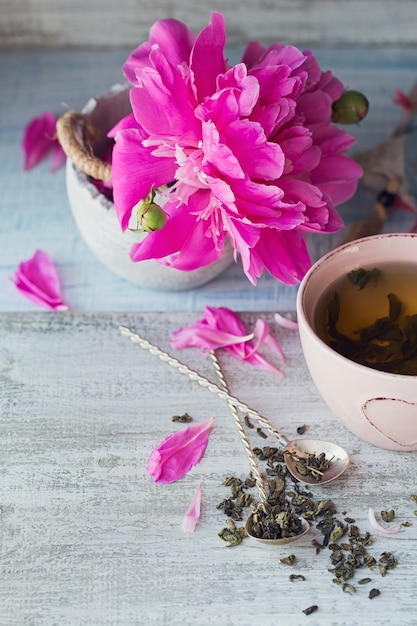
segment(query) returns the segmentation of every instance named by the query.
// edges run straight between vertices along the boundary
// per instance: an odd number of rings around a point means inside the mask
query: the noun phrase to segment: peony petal
[[[275,313],[274,318],[277,323],[282,327],[287,329],[298,330],[299,328],[298,323],[286,317],[285,317],[278,313]]]
[[[184,516],[181,527],[184,532],[193,532],[200,518],[201,508],[201,495],[203,484],[201,481],[198,486],[195,494],[193,498],[190,506]]]
[[[30,120],[24,130],[22,140],[22,147],[24,154],[24,170],[27,171],[33,168],[46,158],[50,151],[52,151],[51,171],[55,171],[65,163],[66,157],[56,137],[56,116],[50,111],[45,111],[39,116]]]
[[[153,157],[151,149],[142,145],[144,134],[139,128],[129,128],[115,133],[115,144],[113,152],[112,169],[114,200],[119,221],[123,230],[127,230],[133,207],[149,193],[153,184],[156,188],[174,179],[175,165],[171,160]],[[138,172],[138,163],[140,163],[140,172]]]
[[[224,56],[224,48],[226,39],[225,22],[223,15],[213,11],[210,23],[200,32],[195,41],[190,57],[190,69],[193,75],[197,98],[199,102],[216,91],[217,76],[225,72],[226,62]]]
[[[204,423],[189,426],[185,430],[174,433],[169,436],[158,446],[150,454],[146,468],[147,473],[154,477],[155,482],[170,483],[180,479],[194,466],[199,463],[205,452],[208,442],[208,438],[214,423],[214,417],[212,417]]]
[[[256,320],[254,332],[255,336],[259,336],[258,341],[256,345],[266,344],[277,352],[282,360],[285,361],[285,356],[283,350],[281,346],[278,342],[270,333],[269,325],[263,320],[259,318]]]
[[[164,19],[156,22],[151,28],[148,41],[141,45],[134,51],[130,54],[123,67],[123,71],[125,75],[132,84],[136,84],[138,72],[140,68],[149,66],[149,54],[153,45],[157,44],[160,48],[162,52],[171,62],[174,66],[179,66],[183,63],[188,61],[189,57],[195,37],[185,24],[175,19]]]
[[[140,76],[140,85],[131,90],[130,96],[135,118],[142,128],[151,136],[156,134],[160,137],[166,136],[170,138],[170,143],[175,143],[175,139],[183,141],[187,144],[193,141],[198,142],[201,134],[200,127],[194,117],[195,104],[190,97],[190,89],[188,84],[184,82],[180,69],[173,67],[161,52],[159,48],[151,49],[149,57],[150,61],[154,67],[141,69]]]
[[[240,360],[282,376],[282,372],[269,363],[258,351],[258,347],[265,343],[277,351],[284,361],[284,355],[281,347],[275,339],[270,335],[268,324],[262,320],[257,320],[254,333],[248,334],[242,321],[239,316],[229,309],[222,307],[216,308],[206,307],[204,317],[188,327],[173,332],[170,341],[172,346],[177,349],[189,347],[198,347],[204,353],[214,349],[223,348],[236,358]],[[253,340],[256,335],[260,335],[255,345]]]
[[[52,310],[63,311],[69,308],[63,301],[60,291],[60,284],[58,274],[54,265],[49,255],[45,251],[37,250],[31,259],[20,263],[12,279],[17,289],[26,297],[37,304]]]
[[[202,353],[207,353],[212,350],[238,344],[242,344],[243,341],[248,341],[254,338],[253,333],[244,336],[240,335],[238,336],[216,329],[211,328],[207,325],[198,322],[186,328],[183,328],[173,332],[170,341],[171,344],[174,349],[181,349],[189,347],[197,347],[201,349]]]

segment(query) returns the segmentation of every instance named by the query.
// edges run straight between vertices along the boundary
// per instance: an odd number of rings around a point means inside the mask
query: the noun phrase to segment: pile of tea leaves
[[[392,553],[387,551],[377,554],[371,552],[374,540],[369,532],[362,533],[354,520],[344,512],[338,516],[335,503],[330,499],[316,500],[310,492],[290,473],[284,463],[283,451],[278,447],[264,446],[263,448],[255,447],[253,451],[259,461],[264,463],[264,473],[270,509],[276,514],[280,511],[287,520],[301,516],[319,531],[322,537],[320,541],[313,539],[312,545],[317,555],[327,550],[329,558],[329,570],[333,584],[338,584],[343,592],[352,594],[360,588],[369,587],[374,578],[374,573],[384,576],[397,565],[397,559]],[[244,526],[236,525],[249,513],[259,512],[262,505],[249,493],[256,485],[252,475],[244,480],[228,475],[222,484],[230,488],[230,494],[217,507],[227,515],[227,526],[220,531],[219,536],[231,546],[239,545],[246,535]],[[381,591],[373,586],[367,595],[371,599],[377,597]],[[289,581],[307,580],[301,572],[290,576]],[[297,563],[295,557],[291,556],[280,561],[292,566]],[[361,570],[368,571],[353,584]],[[268,527],[265,534],[260,537],[268,538]]]
[[[417,375],[417,314],[409,315],[401,317],[403,305],[394,293],[387,293],[387,315],[376,319],[373,323],[362,328],[355,329],[353,338],[343,333],[337,328],[341,310],[341,301],[339,292],[334,291],[331,295],[326,308],[327,314],[326,327],[330,339],[329,343],[330,347],[342,355],[362,365],[387,372],[406,375]],[[375,285],[380,272],[375,268],[369,271],[362,268],[347,274],[348,279],[361,290],[369,284]]]

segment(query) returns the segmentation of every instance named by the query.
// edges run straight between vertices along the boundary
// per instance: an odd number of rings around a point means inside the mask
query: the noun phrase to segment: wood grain
[[[193,31],[197,32],[207,24],[212,10],[220,11],[226,16],[228,31],[228,41],[230,45],[242,45],[253,39],[259,39],[265,42],[280,40],[298,44],[359,44],[363,45],[398,44],[415,44],[417,40],[415,25],[417,21],[417,4],[412,0],[355,0],[336,2],[332,0],[259,0],[255,3],[251,0],[212,0],[209,6],[204,1],[184,0],[174,3],[169,0],[122,0],[117,3],[106,0],[91,0],[87,3],[80,0],[22,0],[18,3],[14,0],[0,0],[0,36],[2,46],[135,46],[147,38],[150,25],[159,18],[172,17],[186,22]]]
[[[337,441],[351,453],[351,468],[334,484],[317,488],[316,498],[332,498],[339,510],[356,519],[361,531],[371,530],[367,518],[367,508],[396,510],[396,523],[409,521],[413,524],[394,536],[377,536],[371,553],[394,552],[400,564],[383,578],[377,572],[360,571],[359,577],[369,576],[382,595],[369,601],[367,588],[360,587],[352,597],[332,583],[327,553],[316,555],[310,541],[321,538],[316,528],[292,546],[269,548],[247,540],[231,549],[216,536],[226,519],[216,506],[229,492],[221,484],[227,473],[245,477],[250,470],[226,402],[205,390],[120,335],[118,325],[127,325],[170,352],[168,339],[172,331],[199,318],[195,313],[124,313],[8,313],[0,315],[0,546],[0,621],[3,626],[73,626],[188,625],[192,626],[270,624],[350,625],[416,624],[414,590],[417,568],[415,561],[417,538],[411,493],[417,493],[414,453],[392,453],[361,442],[333,417],[318,395],[305,368],[297,333],[276,327],[271,314],[262,314],[287,353],[283,379],[236,361],[221,351],[219,357],[232,392],[271,420],[292,438],[301,424],[307,424],[307,436]],[[170,485],[155,484],[144,470],[149,453],[165,436],[184,426],[172,423],[171,416],[187,410],[197,423],[214,415],[216,420],[204,459],[181,480]],[[200,480],[204,482],[202,517],[194,534],[183,534],[179,525]],[[215,382],[210,360],[192,349],[173,354]],[[298,560],[291,568],[278,561],[292,552]],[[289,573],[304,573],[305,582],[289,582]],[[314,603],[320,609],[307,618],[301,611]],[[250,432],[253,445],[264,445],[264,440]],[[258,314],[244,313],[249,328]]]

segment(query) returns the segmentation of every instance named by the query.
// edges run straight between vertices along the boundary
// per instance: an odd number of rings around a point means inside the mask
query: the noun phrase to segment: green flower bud
[[[139,226],[141,230],[148,232],[154,232],[160,230],[165,226],[167,219],[167,215],[161,206],[154,202],[155,194],[154,188],[152,187],[151,193],[143,200],[136,205],[137,217],[138,226]]]
[[[333,103],[332,108],[332,117],[334,122],[342,124],[352,124],[357,123],[366,117],[369,107],[369,103],[366,97],[360,92],[353,90],[347,90],[338,100]]]

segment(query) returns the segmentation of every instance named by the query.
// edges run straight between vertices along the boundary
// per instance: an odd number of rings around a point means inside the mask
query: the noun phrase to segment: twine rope
[[[112,171],[111,164],[106,163],[93,154],[92,142],[99,139],[102,131],[92,123],[90,118],[86,115],[72,111],[68,111],[59,118],[56,125],[57,137],[65,154],[74,164],[81,171],[97,180],[107,181],[111,181],[112,177]]]
[[[267,504],[268,498],[264,485],[264,482],[258,466],[249,440],[244,429],[243,425],[236,406],[232,400],[228,398],[227,402],[236,426],[249,461],[252,472],[254,476],[262,504]],[[210,351],[209,355],[213,364],[221,388],[229,394],[229,388],[220,365],[220,364],[214,351]]]

